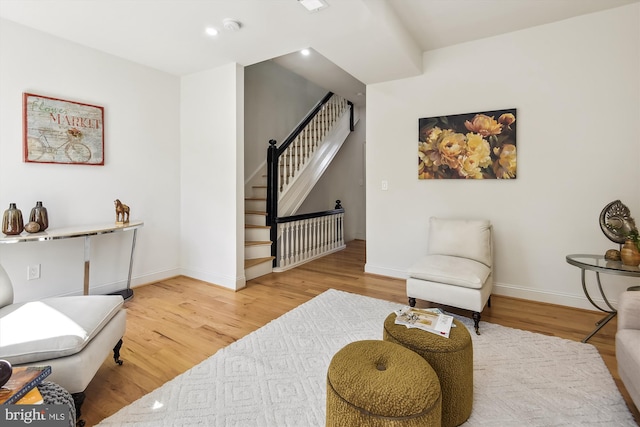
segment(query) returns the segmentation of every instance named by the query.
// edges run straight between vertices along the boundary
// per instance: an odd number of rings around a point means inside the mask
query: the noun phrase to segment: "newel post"
[[[267,213],[266,224],[271,227],[270,232],[270,239],[272,243],[271,248],[272,257],[277,255],[277,226],[276,221],[278,214],[277,210],[278,204],[278,150],[276,146],[276,140],[270,139],[267,155],[267,194],[266,207]]]

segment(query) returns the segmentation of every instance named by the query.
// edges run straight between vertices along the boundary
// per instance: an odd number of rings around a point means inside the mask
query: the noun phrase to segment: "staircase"
[[[266,173],[260,176],[261,181],[251,186],[251,192],[250,196],[245,198],[245,280],[250,280],[272,272],[272,261],[274,258],[271,254],[270,227],[266,225],[266,193],[267,189],[266,182]]]
[[[279,160],[278,167],[279,172],[278,207],[279,216],[289,216],[295,213],[337,153],[350,132],[351,122],[347,101],[335,95],[327,97],[328,101],[306,126],[297,128],[287,140],[294,138]],[[245,187],[245,271],[245,280],[250,280],[272,272],[274,257],[271,253],[270,227],[267,223],[267,166],[266,161],[261,170],[248,180]]]

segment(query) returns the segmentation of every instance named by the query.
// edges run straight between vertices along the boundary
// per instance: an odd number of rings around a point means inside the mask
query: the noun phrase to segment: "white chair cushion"
[[[413,278],[457,286],[478,289],[482,287],[491,273],[491,269],[482,263],[469,259],[443,255],[425,255],[409,268],[409,276]]]
[[[453,256],[472,259],[482,263],[489,267],[492,267],[491,223],[487,220],[468,220],[446,219],[431,217],[430,219],[428,241],[428,253]]]
[[[14,304],[0,308],[0,358],[8,360],[11,364],[20,364],[67,356],[81,351],[101,330],[122,307],[124,302],[122,296],[94,295],[50,298],[39,301]]]

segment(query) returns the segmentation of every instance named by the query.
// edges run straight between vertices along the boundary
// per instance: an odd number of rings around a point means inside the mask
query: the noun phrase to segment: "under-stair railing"
[[[277,231],[276,245],[277,249],[275,255],[273,272],[278,272],[287,270],[333,252],[346,248],[344,237],[344,209],[341,205],[341,201],[337,199],[335,209],[327,211],[290,216],[276,219]]]

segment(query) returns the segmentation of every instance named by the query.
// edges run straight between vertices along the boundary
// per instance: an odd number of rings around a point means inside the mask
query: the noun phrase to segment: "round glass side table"
[[[596,323],[596,328],[586,337],[581,341],[585,343],[605,325],[613,318],[617,315],[617,311],[608,300],[602,287],[600,277],[600,273],[624,276],[628,276],[640,278],[640,268],[637,266],[634,267],[625,265],[618,261],[606,260],[602,255],[584,254],[572,254],[566,256],[566,262],[581,269],[581,275],[582,287],[586,297],[593,306],[608,315]],[[586,286],[585,277],[585,273],[587,270],[595,272],[598,288],[606,307],[602,307],[593,300]],[[632,286],[628,290],[640,291],[640,286]]]

